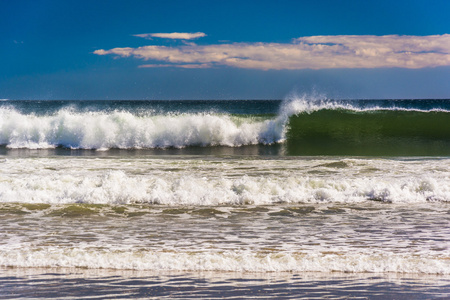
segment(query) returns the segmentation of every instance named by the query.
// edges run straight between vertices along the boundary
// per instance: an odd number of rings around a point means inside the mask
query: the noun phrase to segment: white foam
[[[14,110],[4,108],[0,108],[0,144],[13,148],[45,149],[60,146],[76,149],[101,149],[118,148],[122,149],[139,148],[158,148],[173,147],[180,148],[188,146],[237,146],[261,143],[269,144],[281,141],[284,136],[284,124],[278,124],[277,120],[255,121],[248,119],[235,120],[230,115],[207,114],[152,115],[144,116],[137,116],[130,113],[117,111],[111,112],[80,113],[69,110],[60,110],[55,115],[43,116],[22,114]]]
[[[336,160],[277,160],[263,161],[259,160],[213,161],[136,159],[124,162],[118,159],[83,159],[79,158],[43,159],[9,159],[1,162],[0,181],[0,203],[13,202],[62,204],[69,203],[117,204],[148,203],[170,205],[221,205],[293,203],[320,203],[325,202],[354,203],[372,200],[388,202],[411,203],[433,201],[450,201],[450,173],[445,168],[450,162],[444,159],[417,163],[413,161],[368,160],[343,160],[349,167],[337,169],[326,165]]]
[[[321,253],[261,252],[254,252],[249,250],[201,251],[196,252],[160,251],[155,251],[139,249],[133,250],[105,250],[79,247],[73,248],[45,247],[46,248],[34,249],[0,251],[0,266],[11,267],[69,267],[119,269],[170,271],[222,271],[245,272],[357,272],[398,273],[450,274],[450,262],[447,256],[413,256],[409,254],[383,253],[369,253],[353,251],[347,252]]]

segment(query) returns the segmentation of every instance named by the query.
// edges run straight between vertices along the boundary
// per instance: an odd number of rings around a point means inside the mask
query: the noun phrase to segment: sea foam
[[[383,160],[300,160],[245,160],[245,165],[241,165],[240,161],[218,161],[135,159],[129,160],[113,159],[84,159],[78,158],[50,159],[30,159],[8,159],[0,163],[2,170],[0,174],[0,203],[12,202],[62,204],[76,203],[107,204],[111,205],[145,203],[173,206],[182,205],[202,206],[207,205],[236,205],[249,204],[262,205],[284,203],[355,203],[367,201],[375,201],[399,203],[423,203],[433,201],[445,202],[450,201],[450,174],[446,168],[450,160],[427,161],[427,164],[418,164],[413,161]]]
[[[199,113],[195,114],[176,114],[137,116],[125,111],[101,112],[76,112],[69,110],[61,110],[53,115],[46,115],[22,114],[12,109],[0,108],[0,144],[12,148],[20,148],[39,149],[52,148],[60,146],[75,149],[107,149],[111,148],[128,149],[153,148],[165,148],[169,147],[182,148],[188,146],[238,146],[262,143],[267,144],[275,143],[283,140],[284,134],[284,122],[280,123],[277,119],[273,120],[254,121],[250,118],[239,118],[224,114]]]
[[[0,251],[0,266],[15,267],[69,267],[92,268],[170,271],[220,271],[243,272],[345,272],[358,273],[362,272],[434,274],[450,275],[450,263],[446,257],[420,256],[413,256],[405,254],[385,253],[367,253],[362,251],[326,253],[255,252],[246,250],[234,251],[229,250],[217,252],[212,251],[184,252],[174,251],[146,251],[141,249],[131,250],[103,250],[90,247],[85,248],[81,246],[76,248],[53,248],[18,250]]]
[[[67,175],[59,177],[53,176],[24,176],[20,179],[9,180],[0,182],[0,202],[48,203],[53,204],[81,203],[117,205],[142,203],[168,205],[170,206],[187,205],[201,206],[206,205],[232,205],[251,204],[262,205],[284,203],[356,203],[370,200],[374,201],[408,203],[434,201],[450,201],[450,190],[448,186],[448,179],[426,178],[387,180],[376,182],[370,179],[327,179],[295,177],[278,178],[252,177],[244,176],[234,179],[225,178],[219,179],[207,179],[203,177],[185,175],[168,177],[151,175],[145,176],[129,176],[121,171],[111,171],[99,176],[92,176],[88,175],[83,178]]]

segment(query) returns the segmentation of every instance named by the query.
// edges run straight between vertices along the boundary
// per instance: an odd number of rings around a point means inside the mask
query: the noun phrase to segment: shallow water
[[[450,279],[444,276],[404,274],[365,274],[327,273],[244,273],[222,272],[160,272],[117,270],[57,269],[0,269],[0,299],[34,298],[85,299],[137,298],[142,299],[197,299],[201,298],[214,299],[240,299],[244,298],[265,299],[269,298],[284,299],[296,299],[301,298],[316,299],[443,299],[450,296]]]
[[[448,296],[450,260],[449,158],[347,158],[325,157],[305,158],[215,157],[108,156],[104,157],[70,156],[19,157],[4,156],[0,164],[0,232],[1,298],[45,298],[64,295],[68,299],[97,297],[103,299],[115,297],[218,298],[266,297],[287,298],[334,298],[425,299]]]
[[[398,159],[338,158],[269,159],[242,157],[214,157],[176,158],[144,157],[136,158],[112,157],[102,158],[72,157],[15,158],[5,157],[1,163],[3,167],[0,172],[0,231],[3,237],[0,243],[0,265],[15,267],[69,267],[183,271],[296,272],[382,272],[449,275],[450,270],[449,158]]]

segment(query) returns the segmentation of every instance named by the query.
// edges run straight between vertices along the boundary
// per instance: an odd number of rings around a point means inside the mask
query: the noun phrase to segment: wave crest
[[[14,110],[2,108],[0,112],[0,144],[12,148],[20,148],[39,149],[52,148],[60,146],[75,149],[107,149],[111,148],[128,149],[153,148],[165,148],[169,147],[182,148],[188,146],[238,146],[262,143],[269,144],[281,141],[284,136],[284,126],[275,120],[267,120],[259,121],[248,118],[239,118],[224,114],[191,114],[140,116],[133,115],[129,112],[117,111],[108,113],[103,112],[78,113],[68,110],[61,110],[50,116],[39,116],[31,114],[22,114]]]

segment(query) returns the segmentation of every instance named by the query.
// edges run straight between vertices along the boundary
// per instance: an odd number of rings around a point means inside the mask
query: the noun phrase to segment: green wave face
[[[288,124],[286,150],[288,155],[334,155],[389,156],[450,156],[450,113],[445,111],[426,111],[384,110],[355,111],[342,109],[332,110],[324,109],[309,113],[303,113],[290,117]]]

